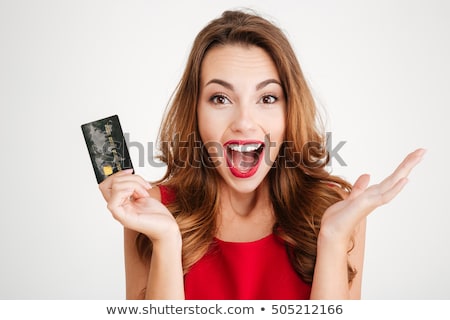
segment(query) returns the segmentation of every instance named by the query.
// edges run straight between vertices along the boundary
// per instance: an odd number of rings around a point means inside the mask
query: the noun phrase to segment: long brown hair
[[[167,164],[166,175],[157,183],[162,183],[176,192],[176,198],[168,206],[179,224],[183,241],[182,259],[185,272],[206,253],[213,239],[216,229],[216,217],[219,209],[218,174],[209,160],[199,134],[196,113],[198,103],[201,65],[207,51],[214,46],[233,44],[258,46],[266,51],[272,58],[277,68],[286,98],[287,106],[285,141],[281,147],[278,157],[268,175],[271,199],[275,212],[276,222],[273,231],[285,241],[292,266],[305,282],[312,283],[317,249],[317,241],[322,215],[329,206],[342,199],[342,194],[350,191],[351,186],[341,178],[331,175],[325,169],[328,159],[324,134],[320,127],[319,117],[314,101],[294,52],[286,36],[275,24],[256,14],[242,11],[225,11],[222,16],[210,22],[196,37],[183,74],[170,103],[159,133],[160,159]],[[144,260],[151,256],[151,243],[142,233],[137,239],[138,252]],[[349,281],[355,276],[355,270],[348,265]]]

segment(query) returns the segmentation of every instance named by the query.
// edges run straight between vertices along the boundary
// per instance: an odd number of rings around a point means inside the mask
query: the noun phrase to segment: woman
[[[160,136],[161,159],[167,164],[167,173],[153,187],[141,177],[122,170],[101,183],[100,188],[114,217],[124,226],[127,299],[359,299],[361,291],[366,216],[377,207],[388,202],[398,194],[406,183],[408,174],[425,153],[419,149],[407,156],[394,173],[379,184],[368,187],[369,175],[362,175],[353,185],[328,173],[324,168],[328,160],[323,131],[320,127],[314,102],[292,48],[281,30],[260,16],[239,11],[227,11],[219,18],[212,21],[197,35],[184,72],[161,127]]]

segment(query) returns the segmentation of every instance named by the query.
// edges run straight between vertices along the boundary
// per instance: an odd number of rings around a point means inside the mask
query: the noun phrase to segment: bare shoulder
[[[158,200],[161,201],[161,194],[160,187],[158,186],[153,186],[152,188],[148,190],[149,195],[153,198]]]

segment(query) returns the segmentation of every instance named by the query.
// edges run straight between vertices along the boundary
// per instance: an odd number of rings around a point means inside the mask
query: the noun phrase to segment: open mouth
[[[237,177],[241,178],[245,178],[253,176],[256,172],[258,168],[261,161],[264,150],[264,143],[260,141],[240,140],[233,140],[223,144],[226,149],[226,157],[228,166],[232,174]]]

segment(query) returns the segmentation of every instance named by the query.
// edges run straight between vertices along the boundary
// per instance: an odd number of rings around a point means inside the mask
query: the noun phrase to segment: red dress
[[[208,251],[201,259],[194,264],[185,276],[185,298],[192,300],[233,300],[237,299],[248,300],[292,300],[296,299],[305,300],[309,299],[311,287],[300,279],[294,270],[289,260],[283,241],[273,234],[271,234],[261,239],[250,242],[227,242],[215,238]],[[160,186],[162,204],[166,204],[173,200],[174,196],[168,189]]]

